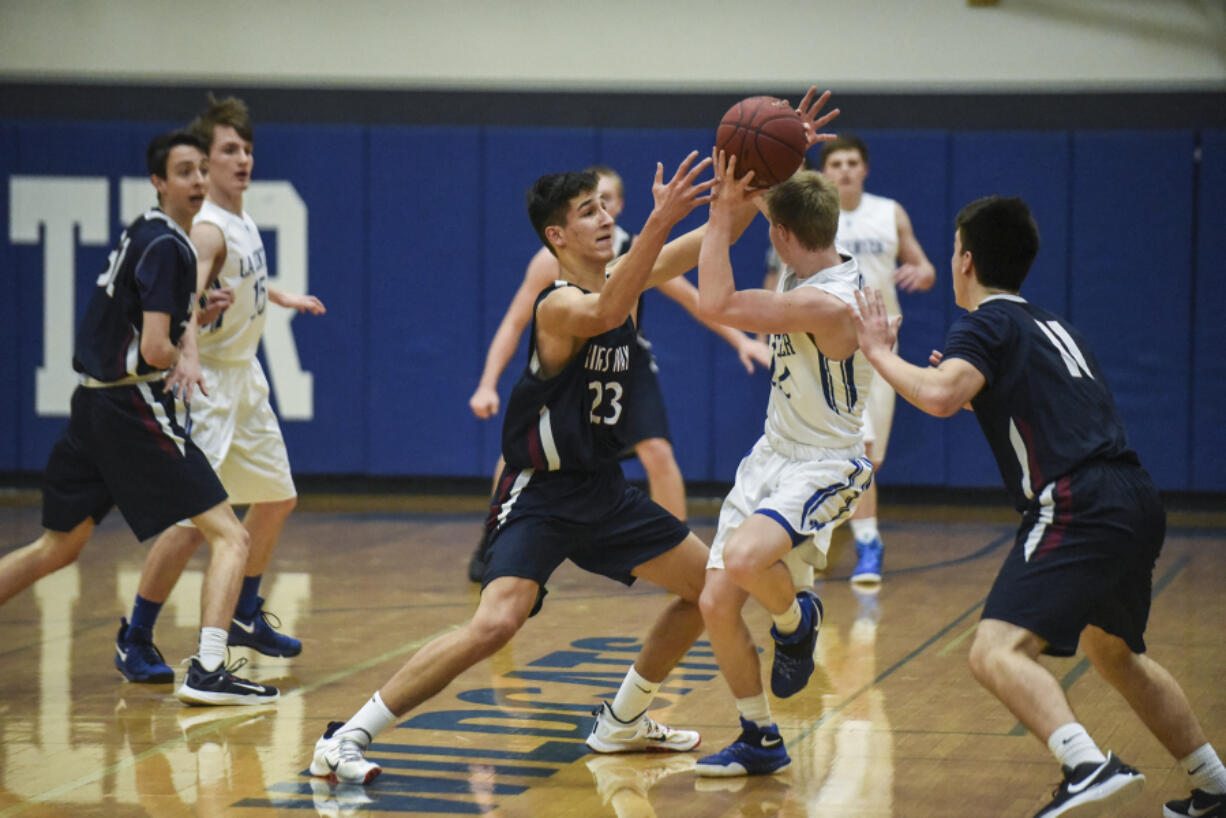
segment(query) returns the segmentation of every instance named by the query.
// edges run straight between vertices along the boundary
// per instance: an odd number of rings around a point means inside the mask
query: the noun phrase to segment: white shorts
[[[197,392],[191,402],[191,438],[205,453],[230,497],[231,504],[236,505],[287,500],[296,496],[286,449],[278,422],[269,401],[269,385],[258,359],[253,358],[249,364],[203,366],[209,396]]]
[[[820,449],[775,441],[773,445],[764,434],[739,465],[734,486],[721,507],[717,532],[711,547],[707,567],[724,569],[723,552],[730,537],[751,514],[764,514],[779,523],[791,536],[793,548],[784,559],[798,588],[812,584],[813,571],[824,569],[833,528],[850,517],[860,497],[871,481],[873,470],[861,448],[837,450]]]
[[[880,464],[884,461],[892,424],[896,393],[886,380],[873,370],[867,396],[863,419],[864,440],[866,444],[871,444],[871,455],[874,462]],[[897,345],[893,348],[897,351]]]

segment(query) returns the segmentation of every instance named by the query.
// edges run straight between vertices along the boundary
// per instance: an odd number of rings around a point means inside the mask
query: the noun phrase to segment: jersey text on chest
[[[266,268],[266,257],[264,248],[260,247],[247,257],[241,256],[238,258],[239,264],[239,268],[240,278],[246,278]]]
[[[585,369],[600,372],[620,372],[629,370],[630,356],[630,350],[629,345],[610,347],[592,344],[589,348],[584,364]]]
[[[854,239],[848,239],[838,238],[839,245],[852,254],[856,256],[871,255],[877,255],[886,251],[886,245],[883,240],[874,238]]]
[[[769,345],[775,357],[785,357],[795,355],[796,353],[789,335],[783,334],[773,334],[769,336]]]

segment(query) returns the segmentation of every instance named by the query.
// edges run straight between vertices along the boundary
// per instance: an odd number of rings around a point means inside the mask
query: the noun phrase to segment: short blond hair
[[[802,246],[811,250],[819,250],[833,245],[838,226],[840,203],[838,191],[834,183],[818,172],[802,170],[783,182],[769,189],[765,194],[767,207],[771,222],[782,226],[795,236]]]

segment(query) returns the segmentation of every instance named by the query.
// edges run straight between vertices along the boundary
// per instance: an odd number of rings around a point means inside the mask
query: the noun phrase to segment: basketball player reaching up
[[[752,332],[768,333],[773,354],[772,383],[763,435],[739,465],[734,484],[721,509],[700,604],[715,657],[735,699],[742,731],[727,748],[698,760],[695,771],[702,776],[769,774],[791,763],[764,693],[756,646],[741,613],[751,595],[772,614],[775,648],[770,690],[781,699],[803,690],[814,669],[813,652],[824,609],[809,587],[812,567],[823,567],[832,528],[848,516],[872,478],[872,468],[864,453],[861,415],[872,368],[857,350],[854,326],[847,311],[863,282],[855,260],[834,248],[840,202],[833,183],[813,171],[801,171],[762,194],[750,193],[751,174],[734,180],[735,162],[717,151],[715,165],[717,186],[699,262],[699,286],[702,309],[709,318]],[[776,290],[736,290],[729,253],[735,214],[746,201],[762,200],[770,225],[770,238],[786,268]],[[798,109],[809,122],[826,97],[813,106],[810,94]]]
[[[639,396],[639,409],[629,440],[645,471],[651,498],[683,522],[687,517],[685,486],[669,437],[667,417],[654,362],[644,378],[644,390]],[[499,409],[498,380],[514,353],[524,329],[530,321],[535,297],[559,277],[558,261],[548,249],[542,247],[530,262],[520,285],[490,344],[480,381],[468,404],[478,418],[487,419],[497,414]],[[698,291],[683,275],[661,283],[657,288],[733,347],[746,371],[752,374],[755,364],[769,366],[769,351],[764,344],[733,328],[703,320],[698,314]],[[598,191],[611,217],[616,220],[624,209],[624,187],[620,175],[604,165],[587,168],[598,176]],[[486,525],[480,542],[469,563],[469,579],[475,583],[482,580],[486,563],[486,548],[492,527]],[[629,250],[631,236],[620,226],[615,226],[615,257]],[[648,351],[652,347],[643,334],[641,301],[635,317],[639,343]],[[495,484],[504,464],[500,456],[495,469]]]
[[[1099,673],[1118,690],[1148,728],[1191,776],[1192,796],[1165,804],[1166,817],[1226,815],[1226,772],[1174,677],[1146,654],[1144,632],[1150,609],[1152,573],[1165,534],[1165,514],[1155,486],[1132,450],[1101,369],[1083,337],[1069,323],[1018,295],[1039,248],[1038,228],[1023,200],[993,196],[971,202],[958,213],[951,266],[956,304],[968,311],[950,327],[943,353],[933,352],[928,369],[907,363],[894,352],[898,319],[891,320],[886,299],[874,291],[860,298],[857,334],[864,354],[896,392],[926,413],[946,418],[970,403],[1022,519],[1012,548],[988,596],[970,653],[971,673],[1053,752],[1063,768],[1063,780],[1035,818],[1097,813],[1140,792],[1145,776],[1099,748],[1076,718],[1060,683],[1036,660],[1040,653],[1071,657],[1080,646]]]
[[[197,291],[211,301],[199,331],[199,358],[210,390],[192,402],[193,438],[210,460],[234,504],[251,504],[243,522],[251,542],[238,602],[229,626],[229,644],[250,647],[264,655],[288,657],[301,653],[301,641],[273,630],[259,594],[260,581],[287,517],[296,504],[296,492],[281,431],[270,404],[268,382],[256,355],[264,327],[267,302],[319,315],[325,306],[314,296],[285,293],[268,286],[267,256],[256,224],[243,209],[243,196],[249,185],[254,160],[252,124],[245,104],[235,97],[217,101],[210,95],[208,105],[189,128],[209,146],[209,181],[207,198],[194,220],[190,235],[198,253]],[[116,643],[116,668],[132,682],[172,682],[173,674],[153,644],[152,635],[159,611],[203,537],[199,530],[185,521],[161,533],[143,567],[130,623],[122,620]]]
[[[691,152],[668,182],[658,164],[652,189],[654,207],[631,249],[609,268],[614,256],[614,221],[598,196],[596,175],[587,172],[544,175],[529,192],[528,214],[542,242],[556,254],[562,278],[537,296],[529,344],[529,364],[512,391],[503,428],[503,454],[507,465],[497,487],[498,513],[480,600],[473,618],[460,629],[439,637],[420,649],[348,722],[332,722],[316,745],[310,773],[347,782],[369,782],[381,769],[363,756],[374,735],[445,688],[457,675],[504,646],[542,603],[547,577],[567,558],[584,568],[630,585],[639,576],[677,595],[658,618],[613,702],[602,704],[587,744],[598,752],[648,750],[687,751],[699,743],[697,732],[669,729],[645,715],[658,687],[703,630],[698,604],[708,549],[685,525],[624,480],[619,461],[637,408],[636,397],[650,359],[638,342],[632,314],[642,291],[695,266],[705,226],[665,244],[672,227],[708,198],[711,182],[695,182],[710,162]],[[755,214],[751,206],[734,215],[742,231]]]
[[[206,388],[195,350],[196,253],[187,234],[206,194],[208,150],[198,136],[179,130],[154,137],[147,150],[146,162],[159,203],[126,228],[95,288],[78,331],[73,364],[82,381],[73,394],[69,422],[52,452],[44,473],[43,533],[37,541],[0,558],[0,605],[40,578],[74,562],[98,523],[116,504],[138,539],[145,540],[181,519],[190,518],[213,549],[202,592],[199,652],[191,661],[178,697],[199,704],[259,704],[277,699],[278,690],[236,677],[224,664],[227,636],[248,554],[248,536],[235,515],[207,458],[177,419],[176,396],[189,403],[196,388]]]

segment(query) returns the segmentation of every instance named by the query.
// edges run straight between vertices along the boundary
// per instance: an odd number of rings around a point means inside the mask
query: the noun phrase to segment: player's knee
[[[719,588],[708,583],[703,589],[699,597],[699,606],[704,622],[717,625],[723,622],[730,616],[735,616],[737,612],[731,610],[731,606]]]
[[[470,631],[474,640],[486,655],[491,654],[502,648],[509,642],[522,626],[523,622],[521,618],[506,612],[501,612],[490,615],[482,616],[473,620],[470,626]]]
[[[1093,666],[1106,678],[1112,678],[1126,672],[1137,658],[1125,641],[1094,626],[1087,626],[1081,635],[1080,646]]]
[[[40,548],[44,575],[65,568],[75,562],[88,538],[69,535],[54,534],[56,535],[44,535]]]

